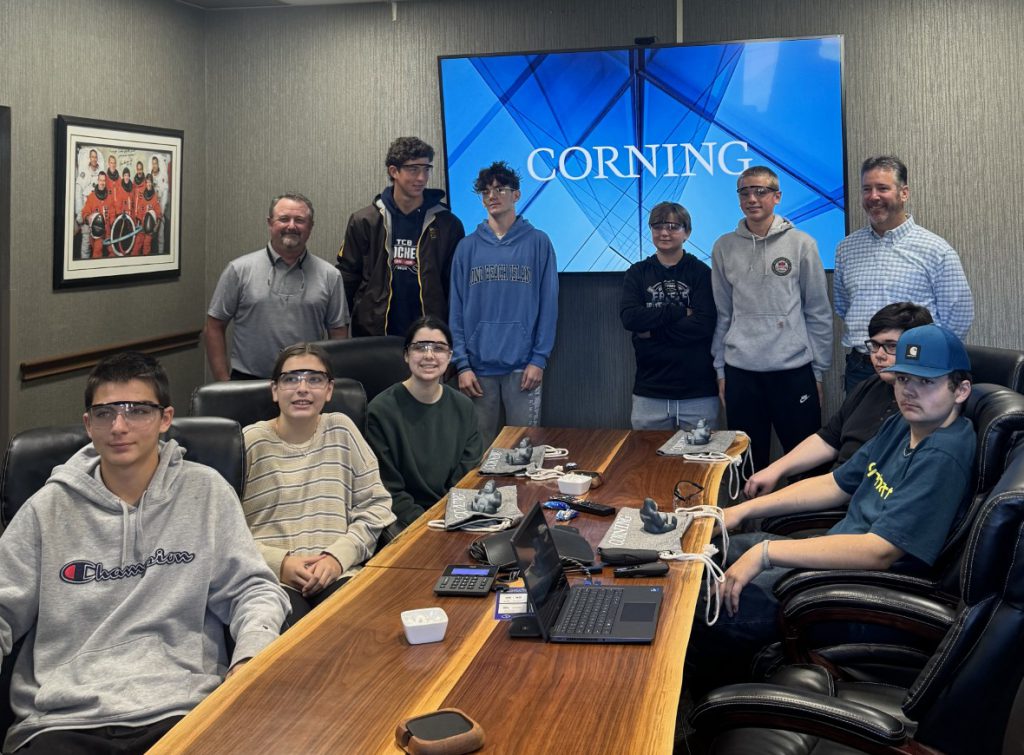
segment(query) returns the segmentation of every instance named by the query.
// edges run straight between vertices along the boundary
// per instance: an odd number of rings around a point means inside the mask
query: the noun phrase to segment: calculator
[[[434,587],[435,595],[444,596],[482,597],[489,595],[500,567],[494,566],[464,565],[448,565]]]

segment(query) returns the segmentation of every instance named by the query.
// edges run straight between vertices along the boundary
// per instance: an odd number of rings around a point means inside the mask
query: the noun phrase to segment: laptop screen
[[[511,541],[528,595],[544,638],[548,640],[549,630],[555,622],[568,591],[568,582],[549,528],[539,503],[535,503],[518,527]]]

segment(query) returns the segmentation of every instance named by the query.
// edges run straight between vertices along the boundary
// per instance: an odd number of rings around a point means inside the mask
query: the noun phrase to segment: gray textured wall
[[[865,224],[859,201],[859,164],[867,155],[892,152],[901,156],[910,168],[911,209],[917,222],[947,239],[959,252],[975,298],[976,318],[968,339],[972,343],[1018,349],[1022,347],[1024,265],[1018,259],[1023,246],[1020,213],[1012,183],[1018,179],[1024,137],[1015,124],[1024,91],[1018,48],[1024,31],[1024,4],[1017,0],[984,0],[970,4],[957,0],[910,0],[896,4],[877,0],[765,0],[755,6],[736,0],[685,0],[684,33],[686,42],[844,33],[848,180],[852,189],[851,228]]]
[[[22,385],[17,371],[20,362],[198,327],[203,319],[205,243],[205,190],[204,13],[166,0],[48,0],[44,2],[6,2],[0,3],[0,48],[3,52],[0,103],[11,107],[13,196],[10,267],[10,319],[0,323],[10,338],[10,362],[3,376],[1,409],[13,432],[28,427],[73,422],[81,414],[84,373]],[[54,119],[57,114],[184,129],[182,275],[179,281],[56,292],[52,290],[54,174]],[[192,349],[163,359],[171,375],[176,403],[185,404],[190,387],[202,378],[201,354]]]

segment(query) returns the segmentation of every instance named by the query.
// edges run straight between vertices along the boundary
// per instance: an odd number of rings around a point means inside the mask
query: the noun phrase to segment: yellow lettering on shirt
[[[886,499],[890,496],[894,489],[893,487],[885,483],[884,479],[878,470],[875,462],[870,462],[867,469],[866,477],[870,479],[874,478],[874,485],[876,491],[882,499]]]

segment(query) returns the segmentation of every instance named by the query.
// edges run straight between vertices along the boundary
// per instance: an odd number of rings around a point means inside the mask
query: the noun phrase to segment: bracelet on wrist
[[[761,562],[762,570],[766,571],[772,568],[772,564],[769,553],[769,546],[770,540],[764,540],[762,544],[761,555]]]

